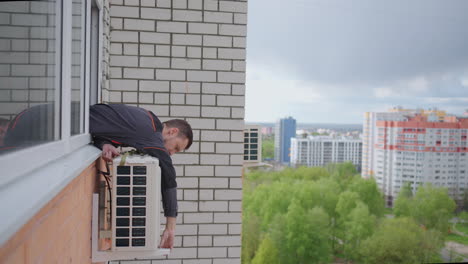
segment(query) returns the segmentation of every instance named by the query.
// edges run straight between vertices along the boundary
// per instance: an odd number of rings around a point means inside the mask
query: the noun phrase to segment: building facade
[[[290,164],[290,158],[291,138],[294,138],[296,135],[296,120],[291,117],[286,117],[288,118],[279,119],[276,124],[275,127],[275,161],[279,163],[286,164]]]
[[[377,113],[367,113],[364,128],[363,163],[363,177],[374,177],[378,185],[385,195],[387,200],[387,204],[391,206],[393,201],[405,183],[410,183],[414,191],[425,183],[431,183],[435,186],[447,188],[451,197],[459,201],[468,186],[468,162],[467,149],[468,119],[448,115],[444,111],[434,110],[405,110],[398,107],[389,112]]]
[[[259,164],[262,160],[262,141],[261,126],[257,125],[245,125],[244,132],[244,164]]]
[[[45,112],[40,121],[47,125],[40,139],[20,148],[0,149],[0,166],[2,170],[0,198],[16,202],[1,204],[1,210],[7,217],[2,218],[0,263],[62,263],[67,262],[90,263],[91,211],[91,197],[98,187],[99,150],[89,144],[88,107],[95,103],[123,103],[151,110],[163,121],[174,118],[186,119],[194,130],[194,142],[190,150],[172,156],[177,174],[179,208],[174,249],[168,257],[140,263],[240,263],[242,181],[245,86],[245,72],[247,1],[194,0],[84,0],[58,1],[18,1],[0,2],[0,117],[7,122],[28,108],[43,104],[50,105],[52,110]],[[25,193],[32,195],[36,199],[22,199]]]
[[[307,138],[291,138],[291,164],[295,166],[322,167],[330,163],[337,163],[350,162],[354,165],[359,172],[361,169],[362,145],[362,141],[357,139],[338,138],[334,138],[323,136],[310,136]]]

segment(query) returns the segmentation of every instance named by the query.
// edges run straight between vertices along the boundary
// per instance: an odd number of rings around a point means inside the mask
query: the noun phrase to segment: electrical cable
[[[112,218],[112,189],[110,184],[110,180],[111,180],[109,176],[110,174],[110,170],[109,165],[106,161],[106,168],[107,172],[106,172],[99,170],[97,171],[102,175],[103,175],[105,179],[107,184],[107,188],[109,193],[109,202],[110,206],[109,211]]]

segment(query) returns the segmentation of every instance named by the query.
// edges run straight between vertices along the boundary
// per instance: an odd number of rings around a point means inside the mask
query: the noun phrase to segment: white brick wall
[[[169,257],[151,261],[151,263],[203,264],[224,263],[240,263],[241,206],[242,202],[242,166],[245,89],[245,59],[247,12],[247,1],[189,0],[122,0],[111,2],[111,19],[112,23],[110,65],[112,66],[108,102],[129,103],[151,110],[164,121],[173,118],[186,119],[194,128],[194,144],[190,150],[173,156],[178,176],[179,215],[177,221],[175,249]]]
[[[56,53],[55,46],[55,35],[54,6],[46,3],[26,3],[3,3],[0,13],[0,117],[9,119],[25,109],[34,105],[55,101],[54,94],[56,90],[54,66]],[[73,52],[77,51],[75,45]],[[73,90],[72,97],[76,95]]]

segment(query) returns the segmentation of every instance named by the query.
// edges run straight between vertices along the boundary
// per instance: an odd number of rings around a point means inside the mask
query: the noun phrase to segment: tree
[[[449,228],[449,220],[453,217],[453,213],[456,207],[455,203],[449,196],[445,188],[436,188],[429,184],[419,187],[415,195],[411,204],[411,214],[417,222],[423,225],[427,228],[433,228],[443,232],[447,232]]]
[[[398,196],[403,196],[401,197],[409,198],[413,197],[413,191],[411,186],[411,182],[405,182],[402,187],[402,188],[399,193]]]
[[[242,244],[242,251],[241,253],[242,263],[247,264],[251,263],[252,258],[255,256],[256,251],[259,244],[260,230],[260,221],[258,217],[254,214],[248,213],[243,213]]]
[[[395,201],[394,212],[397,217],[411,217],[426,228],[431,229],[435,229],[445,233],[449,230],[449,219],[451,219],[456,206],[455,202],[450,198],[445,188],[438,188],[434,187],[430,184],[426,184],[426,185],[419,187],[415,195],[408,198],[408,195],[404,193],[398,196],[397,200]]]
[[[330,260],[331,250],[329,239],[330,234],[328,226],[329,220],[327,215],[323,209],[318,207],[313,208],[312,210],[306,211],[300,206],[297,200],[293,200],[290,205],[286,217],[286,224],[284,228],[286,233],[286,240],[284,244],[284,249],[287,253],[287,258],[282,258],[281,263],[289,264],[312,263],[326,263]]]
[[[278,250],[269,235],[267,234],[263,240],[262,241],[256,254],[251,263],[254,264],[278,264],[280,263],[278,257]]]
[[[466,188],[463,193],[462,204],[462,210],[467,211],[468,211],[468,188]]]
[[[263,139],[262,144],[262,155],[263,159],[273,159],[274,157],[274,142],[273,138],[269,138],[271,139]]]
[[[375,233],[361,244],[359,251],[360,258],[362,263],[421,263],[426,259],[430,259],[441,251],[442,244],[438,242],[441,240],[437,235],[437,231],[424,231],[412,218],[403,218],[383,219],[382,223],[377,229]],[[429,238],[437,242],[427,246]]]
[[[385,209],[385,202],[383,198],[383,194],[380,191],[374,179],[364,179],[360,177],[355,177],[347,189],[358,194],[361,201],[365,203],[368,207],[370,213],[379,217],[383,216]]]
[[[464,212],[459,213],[458,217],[459,221],[460,222],[466,224],[468,223],[468,212],[462,211]]]
[[[411,184],[408,182],[403,185],[403,187],[398,194],[397,198],[394,203],[393,210],[394,214],[398,217],[403,216],[411,216],[412,205],[411,204],[413,195],[411,187]]]
[[[345,220],[344,226],[346,231],[345,232],[344,251],[346,259],[358,259],[358,250],[360,245],[365,239],[373,234],[375,228],[376,222],[376,217],[369,212],[367,205],[359,201],[356,206],[350,213],[346,222]]]
[[[339,163],[337,164],[331,163],[327,165],[327,169],[329,172],[332,178],[333,179],[341,185],[343,191],[343,189],[345,189],[348,184],[353,178],[357,173],[357,171],[355,167],[352,163],[348,162],[346,163]]]
[[[355,192],[349,191],[343,191],[339,196],[336,208],[336,212],[337,212],[342,222],[346,221],[347,216],[349,215],[351,211],[355,208],[357,204],[360,200],[359,196],[360,195]]]

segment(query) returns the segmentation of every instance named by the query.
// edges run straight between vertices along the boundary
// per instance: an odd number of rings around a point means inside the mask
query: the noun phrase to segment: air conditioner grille
[[[117,228],[116,231],[116,236],[119,237],[129,237],[129,228]]]
[[[128,247],[129,245],[129,239],[116,239],[116,246],[119,247]]]
[[[132,209],[132,215],[135,216],[146,216],[146,208],[142,207],[144,208],[140,208],[136,207]]]
[[[137,177],[133,177],[133,185],[146,185],[146,177],[142,177],[136,176]]]
[[[160,170],[157,159],[149,156],[131,155],[126,158],[124,166],[119,166],[120,157],[114,160],[115,181],[113,182],[115,207],[113,223],[115,224],[114,231],[113,249],[121,251],[130,251],[157,250],[159,235],[159,215],[160,191],[159,187],[160,179]]]
[[[124,177],[121,176],[117,177],[117,185],[130,185],[130,177]]]
[[[136,175],[146,175],[147,171],[146,173],[147,169],[146,171],[146,166],[134,166],[133,169],[133,174]]]
[[[145,228],[133,228],[132,231],[132,236],[134,237],[138,237],[145,236]]]
[[[133,205],[136,206],[141,206],[146,205],[146,201],[145,197],[134,197],[133,200]]]
[[[126,197],[117,197],[117,206],[122,206],[129,205],[130,203],[130,198]]]
[[[129,226],[130,220],[129,222],[129,218],[117,218],[116,221],[116,225],[119,226]]]
[[[130,195],[130,188],[128,187],[118,187],[117,190],[117,195]]]
[[[120,175],[130,175],[130,166],[117,166],[117,174]]]
[[[132,239],[132,246],[145,246],[145,239],[137,238],[139,239]]]
[[[130,215],[130,211],[129,208],[117,208],[117,216],[128,216]]]
[[[133,187],[133,195],[146,195],[146,187]]]

